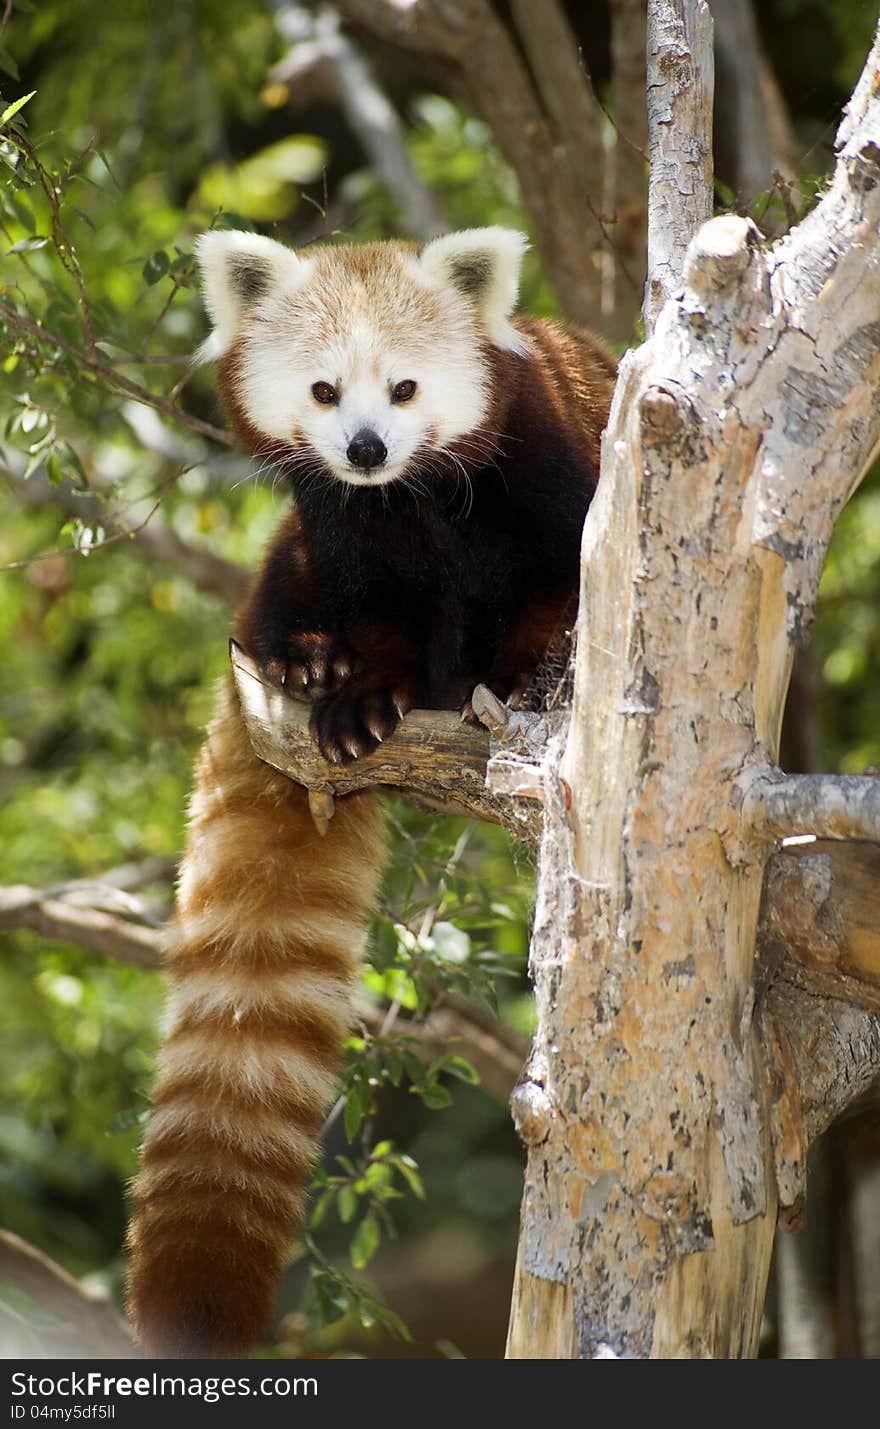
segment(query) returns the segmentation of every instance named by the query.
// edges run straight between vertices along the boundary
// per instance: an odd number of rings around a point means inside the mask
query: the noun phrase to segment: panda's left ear
[[[418,260],[421,274],[432,283],[454,288],[474,303],[488,337],[496,346],[515,351],[524,351],[524,341],[507,320],[517,301],[523,256],[529,245],[525,235],[515,230],[494,226],[456,232],[433,240],[425,246]]]
[[[233,341],[249,313],[268,295],[293,289],[304,281],[310,270],[309,260],[300,259],[293,250],[268,237],[245,231],[213,230],[199,236],[195,243],[195,257],[201,276],[205,305],[213,324],[213,332],[200,349],[197,360],[208,361],[221,356]]]

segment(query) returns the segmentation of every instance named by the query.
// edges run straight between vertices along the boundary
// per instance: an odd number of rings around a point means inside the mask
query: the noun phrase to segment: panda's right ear
[[[199,350],[198,361],[209,361],[221,356],[233,341],[247,312],[274,290],[289,290],[298,286],[307,274],[310,263],[299,258],[293,250],[265,236],[243,231],[212,230],[199,236],[195,243],[195,256],[201,275],[205,305],[214,326],[213,332]]]

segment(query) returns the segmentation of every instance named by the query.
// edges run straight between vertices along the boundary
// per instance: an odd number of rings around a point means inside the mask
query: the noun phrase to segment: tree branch
[[[647,19],[644,0],[610,0],[613,116],[616,136],[611,162],[613,180],[610,206],[615,216],[614,240],[619,260],[615,268],[614,313],[618,335],[629,338],[643,295],[646,266],[648,173],[647,154],[648,146],[646,80]],[[628,330],[622,330],[625,317],[629,323]]]
[[[233,674],[246,727],[257,755],[313,792],[312,809],[319,827],[332,815],[333,797],[374,785],[400,788],[415,802],[446,812],[466,814],[499,823],[519,838],[535,840],[541,812],[533,802],[524,802],[486,788],[486,774],[491,745],[486,731],[463,722],[457,711],[411,711],[381,748],[349,765],[331,765],[323,759],[309,731],[310,706],[267,683],[249,656],[233,643],[231,651]],[[509,712],[504,734],[511,742],[495,752],[505,768],[515,761],[536,770],[547,733],[547,723],[539,716]],[[489,695],[490,718],[498,719],[495,702]]]
[[[585,68],[565,12],[558,0],[544,0],[539,7],[529,0],[511,0],[511,13],[529,62],[534,82],[546,114],[550,118],[583,194],[600,195],[605,158],[602,141],[603,113],[594,95],[591,80]]]
[[[12,1232],[0,1229],[0,1276],[23,1292],[42,1309],[60,1321],[60,1325],[40,1332],[56,1343],[61,1339],[69,1350],[72,1344],[91,1353],[110,1358],[138,1358],[138,1352],[124,1322],[109,1302],[85,1288],[60,1266],[43,1253]],[[23,1344],[19,1352],[25,1356],[30,1350]]]
[[[67,898],[47,896],[45,891],[24,884],[0,888],[0,929],[29,929],[50,940],[71,942],[103,955],[148,969],[157,967],[161,956],[162,932],[154,927],[145,927],[117,915],[92,906],[84,906]]]
[[[728,0],[713,9],[715,31],[716,89],[718,120],[715,126],[715,165],[736,192],[738,205],[749,212],[757,198],[772,188],[779,178],[797,195],[797,174],[792,136],[783,100],[774,75],[761,46],[752,0]],[[765,220],[760,225],[768,232]]]
[[[811,834],[824,839],[860,839],[880,841],[880,779],[872,776],[784,775],[781,771],[766,767],[750,771],[742,808],[743,820],[757,836],[770,839],[784,838],[802,834]]]
[[[333,0],[340,13],[375,34],[407,48],[435,52],[455,64],[472,102],[491,128],[499,146],[516,173],[535,231],[539,248],[562,309],[569,318],[589,326],[601,326],[601,275],[594,256],[606,241],[598,218],[603,192],[602,170],[592,175],[590,189],[585,191],[561,136],[545,112],[512,36],[488,0],[409,0],[403,5],[391,0]],[[558,25],[553,33],[564,45],[565,53],[554,57],[554,65],[563,65],[569,81],[573,78],[572,54]]]
[[[88,523],[99,524],[121,541],[130,542],[149,558],[170,566],[201,591],[236,605],[243,599],[251,580],[250,573],[244,568],[217,555],[208,548],[197,547],[185,542],[154,510],[145,522],[125,522],[97,496],[74,492],[65,485],[53,486],[37,472],[27,479],[23,477],[24,462],[15,460],[18,454],[0,447],[0,457],[8,479],[20,504],[35,507],[56,506],[68,516]]]
[[[394,108],[378,84],[372,69],[356,44],[340,29],[339,16],[325,4],[313,15],[298,5],[283,6],[276,17],[280,33],[293,42],[288,53],[269,72],[268,81],[286,85],[292,106],[303,104],[303,81],[318,79],[323,96],[338,103],[355,138],[362,144],[374,171],[397,202],[403,227],[418,238],[428,239],[444,231],[447,226],[430,190],[421,182],[408,152],[401,122]]]
[[[183,409],[167,398],[156,395],[147,388],[127,378],[114,367],[56,334],[51,333],[40,324],[20,313],[0,300],[0,319],[37,340],[66,352],[107,386],[161,412],[222,446],[233,446],[234,440],[231,434],[206,422]]]
[[[71,942],[94,953],[148,969],[160,969],[165,939],[165,926],[144,926],[96,905],[106,902],[112,907],[118,894],[118,884],[78,883],[50,890],[21,886],[0,887],[0,929],[33,931],[50,941]],[[506,1103],[527,1055],[527,1044],[516,1032],[451,994],[444,994],[424,1021],[406,1020],[396,1026],[411,1042],[413,1052],[427,1065],[453,1048],[476,1068],[486,1093]],[[357,1005],[357,1015],[374,1037],[383,1033],[387,1011],[363,1000]],[[135,900],[129,900],[130,911],[135,912]]]
[[[646,329],[650,332],[662,306],[681,281],[684,256],[692,237],[713,212],[712,126],[714,64],[712,42],[712,18],[705,0],[654,0],[648,6],[647,50],[648,138],[650,166],[648,220],[648,275],[644,311]]]

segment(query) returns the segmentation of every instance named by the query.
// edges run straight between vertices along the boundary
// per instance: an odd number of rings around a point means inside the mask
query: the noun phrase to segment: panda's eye
[[[327,405],[337,403],[339,399],[338,391],[330,384],[326,382],[320,381],[312,385],[311,391],[314,398],[320,403]]]
[[[391,401],[394,403],[401,403],[409,401],[414,396],[417,386],[416,381],[407,379],[399,382],[393,388],[391,394]]]

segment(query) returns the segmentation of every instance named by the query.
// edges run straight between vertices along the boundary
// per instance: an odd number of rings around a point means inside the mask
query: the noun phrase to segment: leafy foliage
[[[352,144],[336,117],[312,111],[303,127],[263,89],[282,48],[270,4],[164,0],[121,6],[17,1],[0,41],[0,417],[7,492],[0,534],[0,623],[5,675],[0,696],[0,839],[3,883],[45,886],[101,878],[124,864],[144,917],[165,918],[193,760],[226,656],[228,606],[138,540],[161,529],[177,544],[252,568],[284,505],[271,471],[252,472],[225,440],[210,375],[188,363],[205,332],[192,263],[193,237],[209,225],[264,226],[281,238],[311,237],[325,225],[325,176],[345,178],[345,237],[368,238],[397,231],[395,204],[372,173],[342,164]],[[426,1066],[411,1029],[445,993],[465,994],[525,1032],[533,1016],[524,973],[533,866],[498,830],[427,818],[394,803],[395,856],[364,977],[364,994],[386,1010],[382,1032],[352,1037],[341,1082],[345,1111],[330,1129],[302,1261],[293,1266],[285,1295],[307,1315],[305,1342],[346,1348],[360,1330],[409,1333],[381,1292],[382,1260],[404,1236],[412,1274],[431,1236],[471,1227],[470,1260],[510,1257],[521,1181],[520,1154],[504,1108],[485,1097],[456,1045]],[[149,1087],[161,992],[158,975],[28,933],[4,934],[0,979],[0,1220],[72,1269],[119,1290],[126,1193]],[[840,522],[824,582],[814,650],[825,681],[820,730],[827,767],[855,770],[880,761],[877,617],[880,594],[880,494],[876,481],[864,487]],[[441,201],[452,225],[523,222],[516,182],[483,124],[447,98],[414,95],[409,140],[416,168]],[[523,301],[532,311],[551,311],[550,291],[531,254]],[[37,1311],[1,1293],[1,1317],[44,1330]],[[848,39],[837,60],[849,84]]]

